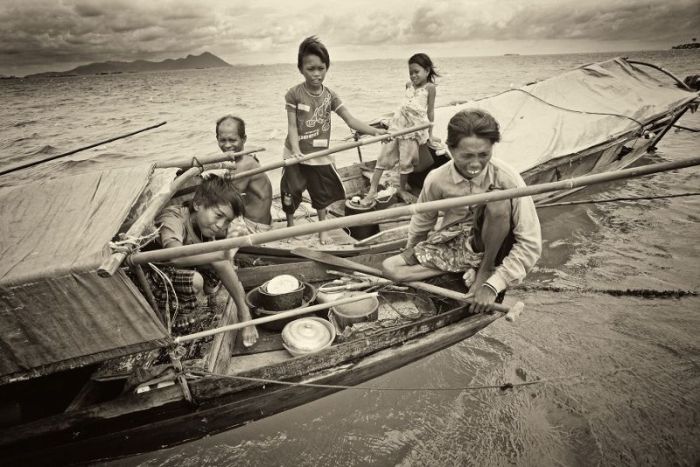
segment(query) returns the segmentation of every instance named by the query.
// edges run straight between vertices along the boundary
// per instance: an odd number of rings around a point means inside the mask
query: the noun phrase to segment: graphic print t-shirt
[[[295,111],[297,127],[299,138],[299,146],[303,154],[307,154],[329,148],[331,129],[331,111],[337,112],[343,104],[338,96],[325,86],[319,96],[310,94],[303,83],[289,89],[285,96],[286,107],[287,111]],[[333,163],[329,155],[303,162],[308,165],[324,165]],[[292,150],[288,138],[284,145],[288,150]]]

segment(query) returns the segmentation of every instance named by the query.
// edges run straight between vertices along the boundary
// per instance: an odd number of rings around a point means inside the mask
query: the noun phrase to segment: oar
[[[366,138],[356,141],[338,145],[334,147],[312,153],[300,158],[291,158],[269,164],[253,169],[235,174],[231,179],[235,180],[280,168],[298,164],[302,162],[354,148],[386,140],[428,128],[433,124],[427,123],[383,135]]]
[[[12,172],[63,157],[67,156],[108,143],[144,132],[164,125],[168,122],[164,121],[163,122],[135,131],[108,139],[64,153],[57,155],[49,156],[39,160],[35,160],[17,164],[6,168],[0,169],[0,175]]]
[[[330,302],[315,305],[286,311],[278,313],[273,316],[270,316],[237,323],[188,335],[177,337],[174,339],[175,343],[179,343],[238,329],[285,319],[326,309],[336,306],[351,303],[373,297],[377,297],[377,292],[367,293],[358,294]]]
[[[388,279],[381,270],[376,268],[332,255],[302,247],[292,250],[293,254],[324,264],[355,271],[386,279]],[[434,285],[423,282],[414,281],[402,283],[416,289],[462,302],[467,303],[473,303],[473,297],[469,295]],[[493,308],[497,311],[508,314],[510,322],[521,313],[524,306],[520,301],[511,308],[498,304],[494,303]]]

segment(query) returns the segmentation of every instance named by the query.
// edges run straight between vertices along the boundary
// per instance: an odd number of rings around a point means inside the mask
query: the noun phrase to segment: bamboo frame
[[[201,172],[201,168],[191,168],[172,181],[168,191],[157,195],[151,202],[146,209],[141,215],[132,225],[125,234],[126,237],[137,237],[141,235],[145,229],[155,218],[162,209],[170,200],[174,194],[192,178]],[[127,252],[116,252],[104,261],[98,270],[98,275],[102,277],[110,277],[116,272],[124,260],[127,256]]]
[[[175,159],[162,161],[156,161],[155,166],[157,168],[181,168],[185,169],[193,167],[194,160],[204,165],[232,160],[236,157],[265,151],[265,148],[257,147],[234,153],[223,153],[210,156],[194,157],[183,157]]]
[[[154,251],[132,254],[128,260],[129,264],[143,264],[149,262],[164,262],[174,259],[206,253],[221,252],[243,246],[250,246],[301,235],[305,235],[338,228],[375,223],[389,218],[425,212],[449,209],[466,205],[474,205],[555,191],[564,190],[596,184],[700,165],[700,156],[681,160],[630,168],[617,171],[579,177],[566,180],[506,190],[495,191],[479,194],[433,201],[338,218],[238,237]]]

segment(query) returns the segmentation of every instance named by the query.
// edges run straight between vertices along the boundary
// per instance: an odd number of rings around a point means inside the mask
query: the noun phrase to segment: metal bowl
[[[269,310],[262,306],[261,301],[262,294],[259,286],[247,292],[245,300],[254,318],[258,318],[274,316],[286,310]],[[305,307],[311,305],[316,299],[317,290],[314,286],[308,283],[303,283],[302,291],[302,300],[298,307]],[[261,324],[258,326],[271,331],[281,331],[286,324],[298,317],[291,317],[285,319]]]
[[[299,282],[299,287],[295,290],[281,294],[272,294],[267,292],[267,287],[268,281],[258,288],[260,297],[259,299],[259,303],[264,309],[272,311],[284,311],[300,307],[303,303],[305,283],[297,278]]]

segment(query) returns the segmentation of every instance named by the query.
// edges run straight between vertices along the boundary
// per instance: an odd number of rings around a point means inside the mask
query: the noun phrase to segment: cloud
[[[330,47],[364,48],[370,51],[379,47],[420,44],[456,43],[469,41],[566,40],[668,40],[681,41],[696,35],[700,22],[697,0],[533,0],[526,2],[519,0],[423,0],[413,3],[402,0],[356,0],[352,2],[325,0],[300,0],[289,6],[276,0],[210,0],[205,3],[194,0],[164,0],[160,1],[128,0],[1,0],[0,5],[0,44],[0,74],[4,69],[44,64],[55,69],[67,69],[60,64],[109,60],[160,59],[209,50],[235,62],[239,55],[250,59],[288,56],[303,37],[316,33]]]
[[[607,2],[598,1],[580,2],[571,2],[567,5],[562,2],[531,4],[504,1],[499,3],[500,10],[493,10],[488,14],[473,11],[468,4],[447,7],[443,4],[427,4],[416,9],[404,39],[407,42],[434,42],[476,40],[586,39],[605,40],[647,40],[651,38],[658,40],[692,35],[700,25],[700,8],[696,0],[681,0],[661,2],[646,0],[640,1],[618,0]]]

